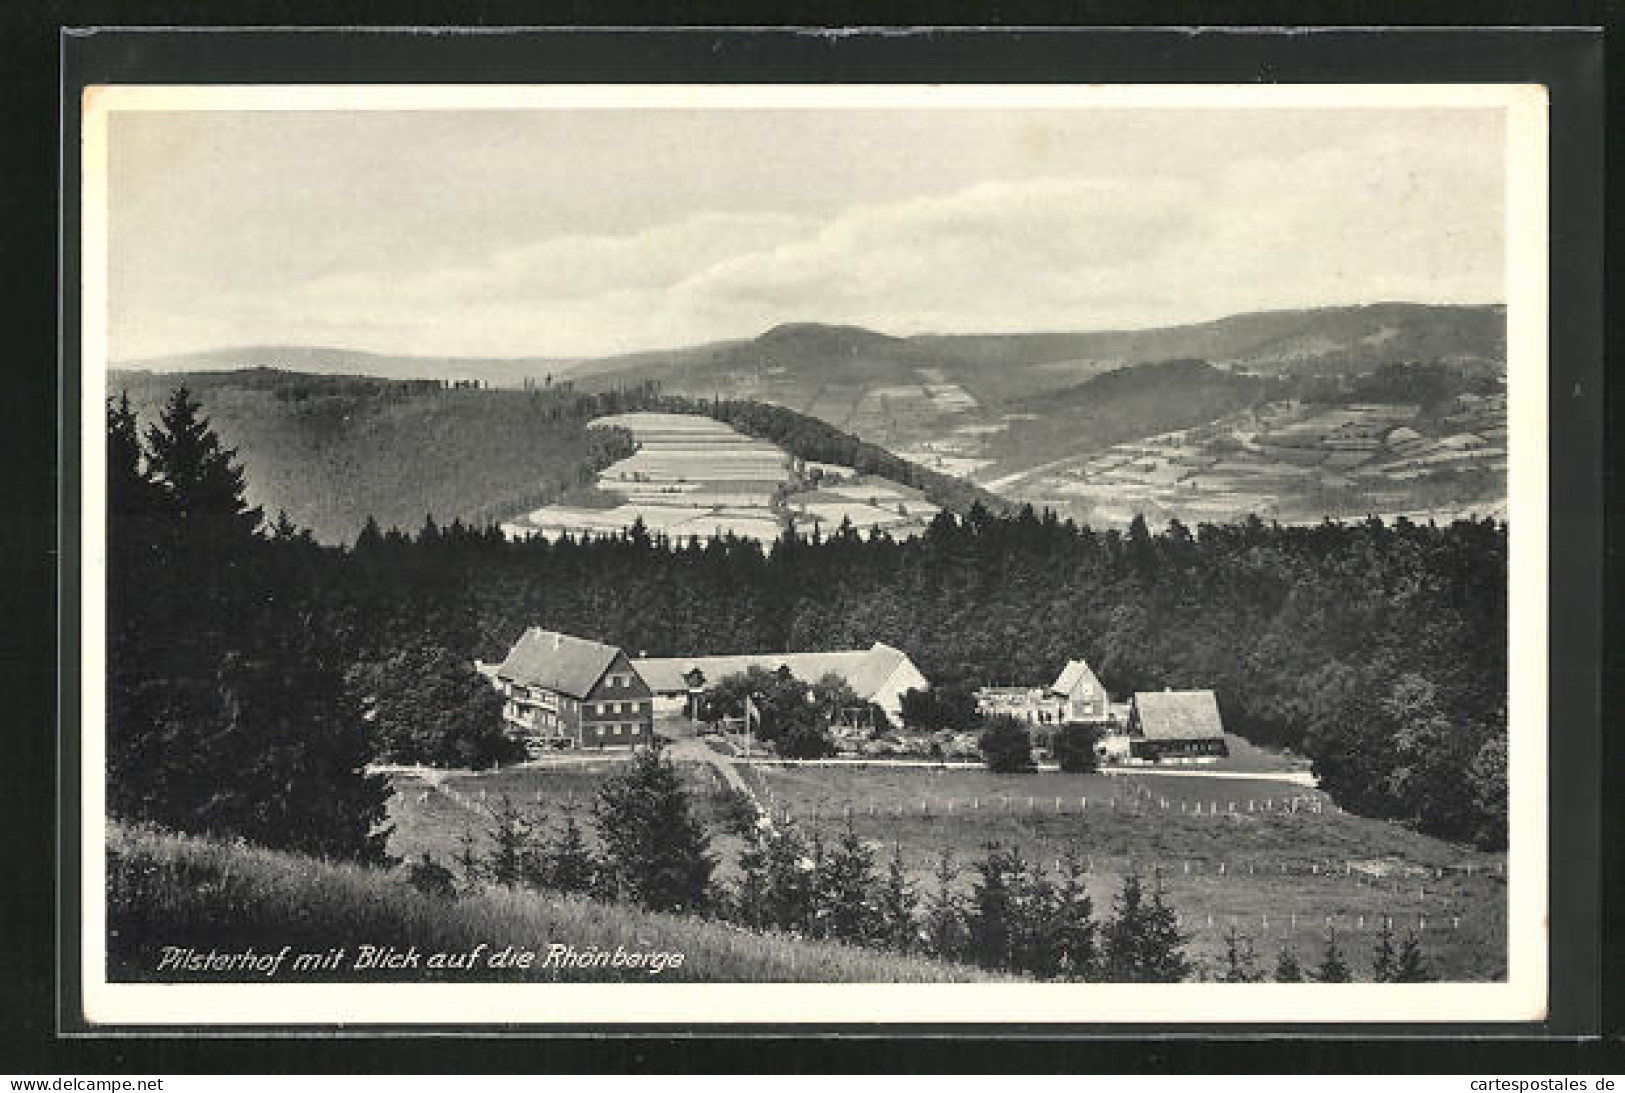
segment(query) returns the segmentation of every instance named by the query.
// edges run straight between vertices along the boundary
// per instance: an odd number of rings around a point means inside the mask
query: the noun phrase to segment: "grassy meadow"
[[[846,946],[749,931],[723,923],[640,911],[577,897],[494,888],[452,899],[423,895],[408,883],[404,869],[369,869],[231,843],[114,825],[108,828],[109,978],[114,981],[263,981],[253,972],[191,974],[157,970],[164,945],[185,945],[197,950],[276,952],[283,946],[319,955],[343,946],[349,958],[332,971],[290,972],[291,961],[276,974],[279,981],[502,981],[915,982],[988,981],[1005,977],[978,969]],[[488,952],[510,946],[542,952],[553,942],[588,949],[683,953],[683,962],[653,974],[646,969],[564,969],[536,964],[527,969],[355,971],[352,957],[361,944],[464,955],[483,943]]]
[[[948,849],[962,870],[960,884],[969,891],[969,867],[991,840],[1018,847],[1026,858],[1051,866],[1070,851],[1090,866],[1097,920],[1106,918],[1125,872],[1156,873],[1189,938],[1188,952],[1211,971],[1224,956],[1224,937],[1231,926],[1251,938],[1263,966],[1271,967],[1280,948],[1290,946],[1306,964],[1318,956],[1329,923],[1357,977],[1368,975],[1371,949],[1383,918],[1391,918],[1397,935],[1416,929],[1437,972],[1451,980],[1494,980],[1505,976],[1505,855],[1479,852],[1386,823],[1337,812],[1314,790],[1265,777],[1220,779],[1149,773],[996,775],[981,769],[833,766],[741,767],[758,797],[776,813],[833,838],[849,820],[882,861],[899,845],[915,886],[929,890],[941,851]],[[554,768],[533,767],[451,776],[434,792],[411,776],[396,776],[391,853],[413,856],[426,849],[445,861],[455,854],[459,833],[489,826],[482,810],[505,792],[546,822],[573,810],[590,833],[590,795],[615,764],[608,761]],[[740,840],[726,832],[711,770],[683,764],[719,856],[718,879],[731,881]]]

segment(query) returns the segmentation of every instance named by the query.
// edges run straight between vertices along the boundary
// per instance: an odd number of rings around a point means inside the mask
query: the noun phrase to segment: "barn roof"
[[[1137,692],[1133,698],[1141,731],[1146,739],[1183,740],[1223,737],[1223,729],[1214,693],[1209,690],[1185,691]]]
[[[616,647],[560,633],[533,627],[527,630],[497,669],[497,676],[530,686],[538,686],[576,698],[584,698],[603,676],[620,652]]]
[[[708,686],[729,675],[740,674],[754,666],[772,673],[785,666],[794,677],[812,684],[830,672],[841,676],[859,697],[866,700],[873,696],[907,658],[902,651],[877,641],[870,649],[820,652],[747,654],[708,656],[637,658],[631,662],[648,685],[658,693],[675,693],[687,690],[686,676],[697,668]]]

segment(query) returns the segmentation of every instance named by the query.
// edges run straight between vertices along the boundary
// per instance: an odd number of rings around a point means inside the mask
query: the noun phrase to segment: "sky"
[[[108,128],[108,340],[115,362],[238,345],[321,345],[404,355],[585,357],[751,336],[784,321],[854,323],[893,334],[1118,329],[1200,321],[1245,311],[1397,300],[1439,303],[1504,303],[1505,114],[1496,108],[1114,109],[582,109],[112,112]]]

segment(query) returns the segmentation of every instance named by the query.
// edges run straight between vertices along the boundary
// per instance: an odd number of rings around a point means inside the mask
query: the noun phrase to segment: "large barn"
[[[621,649],[589,640],[534,627],[526,631],[502,662],[488,673],[506,700],[503,717],[509,733],[535,746],[573,748],[624,746],[647,742],[652,736],[652,692]]]
[[[824,652],[747,654],[707,656],[635,658],[631,663],[655,694],[657,707],[664,712],[692,714],[697,697],[724,677],[743,673],[753,666],[772,673],[784,670],[810,685],[831,674],[843,679],[861,701],[876,704],[894,721],[901,721],[901,696],[910,689],[927,690],[929,682],[903,651],[878,641],[866,650],[843,650]]]
[[[1210,759],[1228,756],[1228,749],[1215,696],[1211,690],[1177,691],[1166,690],[1161,692],[1137,692],[1132,697],[1129,715],[1128,736],[1130,753],[1133,758],[1154,761],[1165,759]]]

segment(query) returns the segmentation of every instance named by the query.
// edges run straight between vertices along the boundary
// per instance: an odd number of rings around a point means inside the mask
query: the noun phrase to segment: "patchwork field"
[[[1230,926],[1250,937],[1266,967],[1284,945],[1310,962],[1332,928],[1357,977],[1368,974],[1371,946],[1385,917],[1399,934],[1416,929],[1436,969],[1449,979],[1496,979],[1505,975],[1505,857],[1456,846],[1400,827],[1339,812],[1315,791],[1269,777],[1215,778],[1151,773],[996,775],[980,770],[828,766],[741,767],[760,800],[775,813],[832,838],[849,823],[883,858],[899,845],[914,884],[928,890],[943,849],[959,863],[961,887],[969,891],[969,867],[991,840],[1018,847],[1026,858],[1052,866],[1069,851],[1089,866],[1097,915],[1105,918],[1125,872],[1157,875],[1186,932],[1192,956],[1215,967]],[[487,807],[505,793],[550,824],[571,810],[585,823],[591,795],[615,765],[611,760],[555,768],[521,768],[482,774],[447,775],[436,788],[416,776],[396,775],[391,852],[454,857],[462,831],[482,831]],[[684,765],[719,854],[719,878],[732,879],[740,841],[728,832],[713,769]]]
[[[1251,514],[1284,522],[1315,522],[1328,516],[1359,518],[1371,513],[1450,520],[1459,516],[1505,516],[1506,429],[1504,395],[1468,396],[1453,412],[1425,419],[1416,405],[1393,403],[1329,405],[1277,401],[1241,411],[1202,426],[1147,438],[988,483],[1013,498],[1055,508],[1095,524],[1124,525],[1140,512],[1156,523],[1175,517],[1188,522],[1233,520]]]
[[[834,464],[799,465],[775,445],[743,435],[722,422],[695,415],[638,412],[599,418],[593,425],[621,427],[632,433],[639,447],[633,455],[609,466],[598,475],[594,504],[556,504],[534,510],[521,519],[502,525],[512,538],[605,535],[619,533],[640,519],[649,531],[679,541],[732,535],[766,542],[777,538],[788,524],[804,531],[833,531],[845,518],[864,534],[877,527],[896,537],[919,534],[937,510],[918,490]]]

